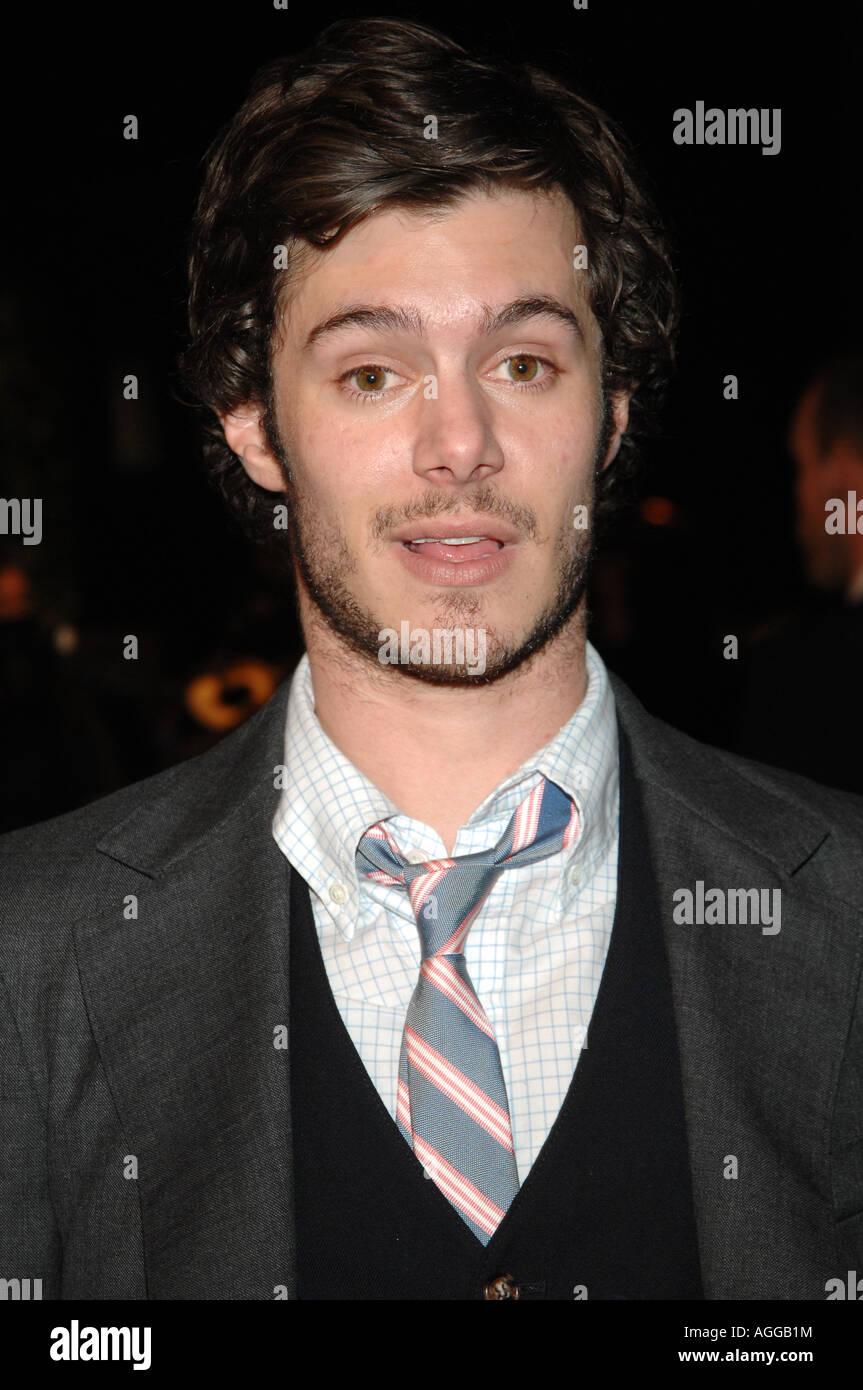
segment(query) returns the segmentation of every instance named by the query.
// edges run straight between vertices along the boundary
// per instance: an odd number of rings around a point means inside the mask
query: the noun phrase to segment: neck
[[[325,732],[342,753],[398,807],[399,811],[434,828],[451,855],[458,830],[496,785],[553,738],[581,704],[587,688],[584,600],[559,635],[515,671],[488,685],[449,687],[425,683],[353,652],[301,600],[301,616],[313,683],[316,714]]]

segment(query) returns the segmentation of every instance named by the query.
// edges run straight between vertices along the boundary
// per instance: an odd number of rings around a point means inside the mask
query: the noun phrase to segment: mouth
[[[451,523],[440,523],[418,523],[395,534],[393,538],[409,551],[430,561],[441,561],[453,564],[463,564],[498,554],[505,546],[513,544],[517,538],[513,532],[497,523],[489,529],[475,523]]]
[[[503,542],[491,537],[476,536],[474,537],[421,538],[416,540],[402,542],[406,549],[416,554],[421,554],[430,559],[445,560],[451,563],[463,563],[498,553],[503,547]]]
[[[472,520],[462,522],[442,519],[438,521],[415,522],[396,531],[390,539],[408,571],[425,583],[436,586],[471,586],[489,584],[503,576],[510,567],[517,552],[519,534],[504,523]]]

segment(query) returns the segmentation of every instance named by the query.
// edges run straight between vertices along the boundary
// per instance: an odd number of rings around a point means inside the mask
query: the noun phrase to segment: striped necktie
[[[574,801],[555,784],[544,778],[518,807],[500,841],[489,851],[411,865],[404,857],[384,821],[374,825],[361,838],[357,851],[357,870],[373,881],[406,888],[419,929],[422,959],[419,980],[408,1008],[400,1056],[397,1108],[397,1126],[426,1171],[482,1244],[487,1245],[516,1195],[519,1185],[507,1098],[498,1046],[491,1026],[473,988],[465,962],[464,947],[468,932],[499,874],[508,868],[527,865],[571,846],[579,831],[579,813]]]

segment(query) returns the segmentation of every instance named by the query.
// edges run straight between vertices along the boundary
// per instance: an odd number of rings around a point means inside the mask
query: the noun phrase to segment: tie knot
[[[357,871],[371,880],[406,889],[420,933],[423,956],[461,954],[471,925],[499,874],[506,869],[533,863],[571,845],[579,830],[579,814],[576,804],[559,786],[543,778],[517,809],[497,844],[492,849],[473,854],[412,864],[403,855],[385,821],[372,826],[361,838],[357,851]]]

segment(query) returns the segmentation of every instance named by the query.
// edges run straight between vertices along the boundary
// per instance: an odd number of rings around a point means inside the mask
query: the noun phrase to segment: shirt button
[[[337,882],[330,885],[329,890],[329,895],[332,901],[338,904],[342,904],[347,901],[348,895],[348,891],[344,884]]]
[[[581,869],[576,865],[572,865],[568,872],[568,879],[570,884],[575,887],[579,886],[582,881],[582,876]]]
[[[485,1284],[483,1291],[484,1300],[489,1301],[494,1300],[519,1299],[519,1286],[511,1274],[503,1274],[494,1277]]]

